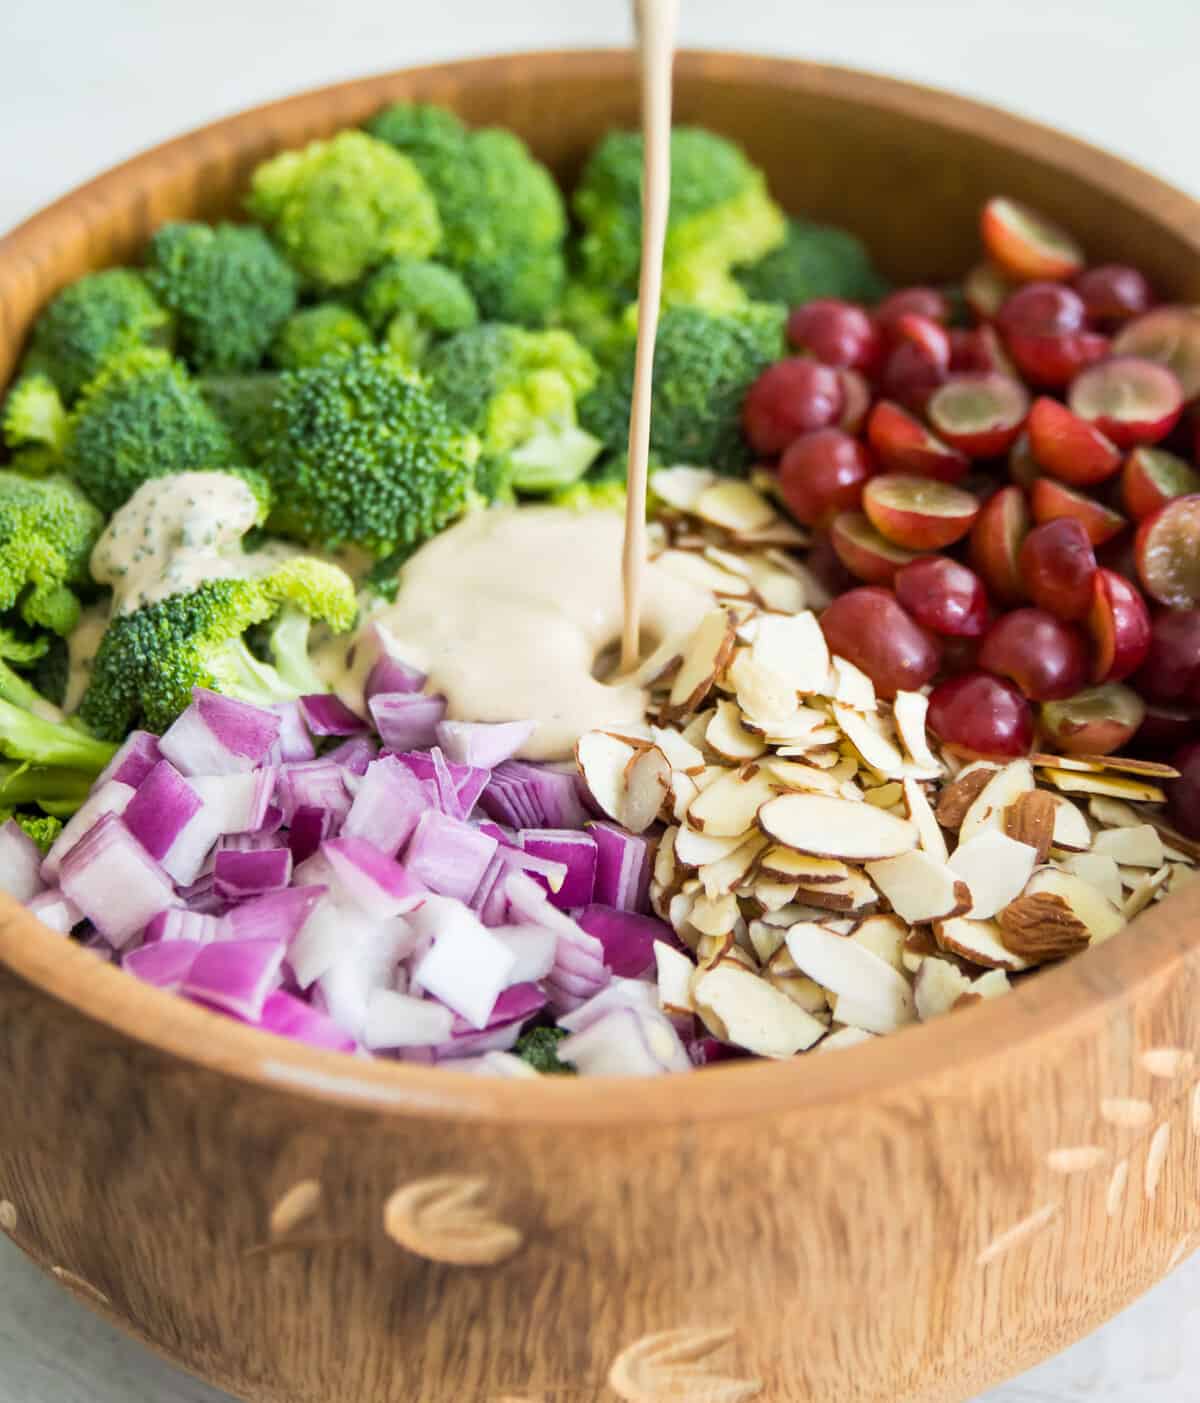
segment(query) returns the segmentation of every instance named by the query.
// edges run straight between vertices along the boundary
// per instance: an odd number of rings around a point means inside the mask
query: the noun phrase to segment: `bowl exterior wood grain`
[[[1143,915],[1128,934],[995,1003],[851,1052],[782,1065],[733,1063],[692,1078],[645,1083],[503,1082],[371,1063],[297,1048],[141,986],[0,900],[0,1228],[74,1293],[174,1361],[239,1396],[264,1403],[515,1403],[739,1403],[956,1403],[1075,1340],[1154,1283],[1200,1240],[1200,883]],[[975,211],[994,190],[1032,200],[1079,232],[1095,256],[1135,260],[1176,297],[1200,297],[1200,216],[1191,201],[1120,162],[993,110],[886,80],[792,62],[692,53],[679,60],[677,113],[742,139],[786,205],[857,227],[897,277],[953,275],[975,258]],[[162,219],[228,212],[251,166],[266,154],[360,120],[391,97],[448,101],[470,119],[512,125],[567,177],[602,130],[637,117],[632,61],[624,54],[549,54],[457,64],[353,83],[242,115],[141,157],[73,194],[0,242],[0,380],[10,371],[31,318],[54,290],[87,269],[130,258]]]

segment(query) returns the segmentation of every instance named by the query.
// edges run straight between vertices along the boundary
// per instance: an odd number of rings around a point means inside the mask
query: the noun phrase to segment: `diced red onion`
[[[193,700],[159,740],[160,751],[185,775],[229,774],[253,769],[266,762],[281,730],[281,718],[273,712],[197,686],[193,691]]]
[[[567,878],[567,868],[565,863],[533,854],[511,843],[501,843],[497,855],[504,865],[513,871],[528,874],[548,895],[559,892]]]
[[[458,805],[458,816],[464,818],[469,817],[476,803],[488,785],[491,775],[489,771],[477,767],[447,763],[447,768],[455,786]],[[431,754],[419,751],[407,751],[397,756],[414,774],[418,779],[432,786],[433,802],[438,804],[438,797],[435,766]]]
[[[414,969],[414,977],[424,989],[428,990],[476,1029],[485,1028],[497,999],[507,983],[516,959],[515,954],[477,919],[465,905],[450,898],[433,896],[413,915],[412,924],[418,935],[432,934],[433,944]]]
[[[549,975],[554,966],[558,937],[553,931],[542,927],[524,925],[493,928],[492,934],[506,945],[514,953],[516,960],[509,977],[514,987],[526,982],[540,980]]]
[[[644,912],[648,906],[649,887],[652,865],[652,847],[648,837],[629,833],[616,824],[606,821],[590,822],[587,830],[597,844],[597,860],[594,897],[596,901],[618,909]]]
[[[360,1043],[365,1035],[370,997],[374,990],[392,987],[398,962],[411,950],[412,932],[405,921],[398,919],[389,922],[375,923],[348,930],[343,921],[341,946],[334,962],[318,979],[319,990],[330,1017]]]
[[[372,738],[365,736],[356,736],[344,741],[326,753],[324,758],[331,761],[354,776],[363,776],[378,754],[378,745]]]
[[[182,984],[182,991],[190,997],[234,1014],[243,1019],[256,1022],[260,1019],[267,996],[278,986],[285,950],[281,941],[265,939],[219,941],[202,947]]]
[[[218,894],[234,899],[279,891],[288,887],[292,870],[292,856],[288,848],[278,848],[255,851],[226,850],[217,852],[213,875],[215,889]]]
[[[430,757],[434,771],[434,783],[438,798],[438,805],[442,812],[451,818],[458,819],[465,817],[458,798],[456,787],[445,757],[440,747],[435,745],[431,750]]]
[[[586,1027],[563,1040],[557,1047],[558,1057],[585,1075],[635,1076],[654,1076],[690,1068],[687,1054],[673,1026],[662,1015],[640,1013],[631,1007],[613,1009]]]
[[[460,1016],[455,1015],[452,1032],[455,1039],[462,1040],[469,1038],[479,1031],[488,1032],[513,1024],[522,1025],[545,1008],[547,1002],[545,993],[536,983],[529,981],[512,981],[500,994],[494,1004],[485,1028],[480,1031]]]
[[[341,827],[342,836],[363,838],[391,857],[409,841],[420,817],[429,807],[424,789],[409,767],[393,754],[372,761]]]
[[[558,1018],[559,1025],[571,1032],[581,1032],[613,1009],[630,1008],[639,1013],[653,1013],[659,1011],[657,986],[649,981],[618,978],[614,978],[602,989],[576,1008]]]
[[[653,946],[655,941],[674,938],[671,928],[655,918],[598,905],[588,905],[574,916],[581,928],[602,942],[605,952],[605,963],[616,976],[635,978],[652,968],[655,962]]]
[[[288,836],[289,848],[292,853],[294,864],[299,866],[317,852],[322,842],[334,831],[334,816],[326,809],[310,806],[298,806],[293,813]]]
[[[305,722],[303,713],[297,700],[275,704],[271,709],[280,718],[280,731],[269,757],[272,763],[276,765],[288,762],[301,762],[315,758],[316,750]]]
[[[43,859],[39,848],[15,821],[11,819],[0,825],[0,889],[22,903],[28,903],[44,886],[41,873]]]
[[[83,919],[82,913],[59,889],[49,888],[33,896],[27,903],[28,909],[49,929],[60,934],[69,934]]]
[[[289,887],[286,891],[271,893],[240,903],[227,911],[223,919],[223,925],[233,939],[277,939],[289,945],[306,924],[326,894],[326,887],[315,884]]]
[[[271,765],[246,773],[218,776],[196,776],[189,781],[200,795],[206,807],[213,809],[214,819],[221,833],[257,832],[267,825],[271,818],[272,800],[277,787],[280,771],[278,767]]]
[[[278,831],[259,831],[250,833],[223,834],[219,839],[216,852],[257,852],[288,848],[286,835]]]
[[[368,730],[368,724],[365,719],[357,714],[333,693],[305,694],[298,701],[310,733],[317,736],[357,736]]]
[[[136,792],[133,786],[118,780],[110,780],[95,787],[77,811],[66,823],[52,844],[42,862],[41,874],[46,883],[56,883],[63,859],[105,814],[122,815]]]
[[[437,1063],[457,1063],[459,1059],[471,1058],[490,1052],[502,1052],[510,1050],[521,1035],[523,1023],[520,1019],[507,1021],[499,1026],[453,1038],[437,1046],[434,1050]]]
[[[431,891],[466,902],[471,901],[497,850],[496,840],[467,825],[432,808],[422,814],[405,851],[404,866],[409,875]]]
[[[390,692],[377,692],[370,697],[368,705],[377,730],[385,746],[392,751],[404,751],[432,746],[436,741],[436,727],[445,716],[446,704],[444,697],[403,691]]]
[[[585,831],[562,829],[526,829],[519,836],[522,848],[529,855],[563,864],[566,870],[564,879],[556,890],[552,885],[550,900],[561,909],[568,910],[586,905],[593,900],[597,860],[597,848],[594,838]]]
[[[282,767],[276,792],[277,801],[284,810],[285,820],[289,823],[298,808],[317,808],[330,812],[336,828],[343,821],[350,808],[352,801],[346,782],[345,772],[336,763],[325,758],[312,761],[286,764]]]
[[[265,1031],[319,1048],[350,1053],[355,1050],[356,1042],[333,1022],[325,1013],[281,990],[275,990],[265,999],[258,1025]]]
[[[512,758],[533,733],[536,723],[532,721],[518,721],[499,723],[478,723],[444,720],[437,726],[437,740],[449,760],[461,764],[491,769]]]
[[[211,872],[202,875],[189,885],[178,890],[179,898],[189,910],[202,914],[221,915],[228,907],[227,901],[216,893]]]
[[[158,912],[146,925],[143,938],[143,945],[167,942],[185,941],[199,945],[209,943],[223,936],[223,923],[218,916],[177,907]]]
[[[493,771],[491,780],[480,801],[483,808],[490,817],[516,828],[582,828],[588,816],[580,799],[576,775],[567,771],[516,761],[506,761]]]
[[[133,836],[118,816],[112,812],[104,814],[62,861],[58,879],[63,892],[114,946],[122,948],[160,911],[176,903],[175,889],[166,873]]]
[[[505,922],[508,909],[508,900],[505,888],[508,866],[498,852],[492,859],[476,892],[469,904],[486,926],[496,926]]]
[[[165,990],[178,991],[189,975],[197,957],[204,945],[198,941],[176,938],[146,944],[125,954],[121,966],[129,973],[145,982]]]
[[[368,702],[378,694],[422,693],[427,679],[426,674],[389,655],[384,651],[371,668],[365,686],[365,696]]]
[[[436,1001],[417,998],[385,988],[376,988],[369,996],[366,1022],[363,1037],[363,1044],[370,1050],[431,1046],[447,1042],[452,1036],[454,1016],[450,1009]]]
[[[161,862],[190,820],[204,805],[199,794],[169,761],[161,759],[139,785],[124,814],[126,825],[151,856]]]
[[[138,730],[129,735],[94,783],[93,791],[110,780],[116,780],[137,788],[162,757],[159,748],[158,737],[149,732]]]
[[[319,853],[328,864],[334,879],[333,893],[336,899],[340,891],[352,904],[374,919],[382,920],[411,911],[422,903],[428,894],[421,882],[392,858],[362,838],[345,837],[325,841]]]

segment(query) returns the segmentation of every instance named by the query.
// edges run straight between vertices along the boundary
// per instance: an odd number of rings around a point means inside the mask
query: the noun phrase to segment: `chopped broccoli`
[[[358,131],[344,131],[329,140],[313,142],[303,149],[283,152],[256,168],[246,206],[268,228],[283,251],[304,278],[321,287],[346,287],[388,256],[406,254],[422,258],[438,247],[442,232],[434,199],[414,163],[385,142]]]
[[[399,358],[385,351],[363,349],[344,359],[328,359],[314,368],[282,374],[275,413],[276,437],[262,467],[270,480],[276,504],[268,525],[274,531],[331,551],[351,544],[377,558],[422,543],[458,516],[468,503],[479,444],[448,416],[444,406]]]
[[[48,653],[49,637],[44,634],[32,639],[21,638],[9,627],[0,627],[0,698],[50,719],[57,719],[57,707],[47,704],[47,699],[15,669],[36,665]]]
[[[586,284],[578,278],[570,278],[567,283],[562,297],[554,315],[555,324],[568,331],[601,362],[619,352],[627,338],[630,320],[636,327],[636,303],[620,302],[612,292]]]
[[[96,737],[75,723],[49,718],[0,697],[0,755],[23,764],[66,769],[82,772],[94,777],[108,762],[115,751],[114,745]],[[0,792],[0,800],[11,799],[11,794]]]
[[[656,343],[652,400],[651,449],[663,462],[708,466],[722,472],[741,472],[748,466],[751,456],[740,429],[740,407],[746,391],[761,371],[783,354],[784,309],[768,304],[755,304],[739,312],[720,315],[692,307],[668,307],[661,316]],[[635,347],[630,340],[622,354],[603,370],[599,385],[579,403],[581,423],[616,453],[626,449],[632,392]]]
[[[270,356],[274,364],[285,370],[298,370],[316,365],[327,355],[349,356],[358,346],[370,345],[373,339],[369,327],[353,309],[341,303],[331,301],[305,308],[292,315],[279,330],[271,349]]]
[[[419,362],[432,338],[450,334],[475,325],[479,316],[475,300],[462,278],[450,268],[435,262],[410,258],[391,259],[370,277],[362,291],[360,300],[365,314],[377,333],[383,333],[389,348],[413,365]]]
[[[257,464],[270,450],[274,427],[274,407],[280,387],[279,374],[271,372],[252,372],[244,375],[212,376],[200,377],[194,382],[201,396],[233,442],[236,458]]]
[[[21,376],[10,389],[6,397],[1,424],[4,441],[11,450],[30,448],[47,450],[56,458],[61,452],[66,432],[67,420],[66,411],[57,387],[47,374],[31,371]]]
[[[44,856],[63,828],[62,819],[47,815],[36,816],[25,814],[16,814],[14,819],[18,825],[34,842]]]
[[[259,363],[276,332],[296,306],[298,278],[261,229],[224,223],[214,227],[196,221],[166,224],[151,238],[146,281],[176,319],[179,352],[199,371],[219,373],[251,369]]]
[[[99,771],[35,765],[17,761],[0,762],[0,812],[11,813],[12,807],[18,805],[37,805],[44,813],[66,818],[76,811],[88,796]],[[107,750],[111,753],[116,749],[110,745]]]
[[[766,301],[777,301],[793,308],[815,298],[834,297],[871,303],[883,297],[888,285],[875,269],[864,243],[848,231],[830,226],[824,226],[797,219],[789,219],[786,241],[749,267],[740,268],[734,276],[750,297]]]
[[[70,417],[64,454],[66,469],[105,512],[113,512],[146,480],[191,467],[220,467],[235,461],[234,442],[182,366],[162,350],[143,349],[126,354],[110,363],[83,392]]]
[[[559,1045],[568,1035],[566,1030],[557,1027],[539,1026],[522,1033],[515,1044],[514,1053],[537,1071],[544,1074],[575,1075],[575,1069],[559,1059],[557,1051]]]
[[[575,401],[595,384],[597,369],[592,356],[570,334],[562,330],[536,331],[498,323],[485,323],[458,333],[433,348],[424,366],[433,387],[457,420],[480,435],[484,457],[504,459],[509,467],[495,470],[517,491],[544,492],[567,485],[583,476],[602,448],[599,440],[578,426]]]
[[[192,687],[202,686],[264,706],[322,688],[318,677],[303,663],[309,619],[321,619],[337,632],[352,626],[357,608],[353,582],[339,567],[310,557],[294,557],[252,576],[208,580],[191,592],[175,594],[114,618],[102,639],[79,716],[99,734],[119,740],[138,724],[159,733],[167,728],[191,700]],[[268,634],[275,666],[253,654],[244,636],[251,628],[291,614],[297,616]]]
[[[412,158],[435,196],[445,236],[438,256],[460,274],[476,300],[483,318],[533,325],[543,325],[561,295],[565,272],[563,248],[567,225],[563,199],[550,172],[533,157],[525,143],[511,131],[492,129],[472,131],[445,108],[421,104],[398,103],[377,114],[368,130]]]
[[[673,129],[671,141],[671,191],[664,259],[663,302],[704,306],[717,312],[743,306],[747,296],[729,274],[735,265],[753,263],[785,239],[786,218],[768,195],[765,178],[735,144],[703,128],[681,126]],[[574,209],[585,229],[578,248],[584,282],[625,300],[636,296],[641,246],[643,141],[637,132],[610,132],[591,155],[574,196]]]
[[[65,635],[76,625],[80,606],[72,587],[88,583],[88,557],[103,525],[103,517],[73,482],[61,477],[31,479],[10,471],[0,471],[0,615],[17,607],[27,624]]]
[[[68,403],[112,357],[140,346],[166,344],[170,335],[170,318],[139,273],[131,269],[117,268],[85,275],[59,292],[43,311],[34,326],[24,369],[48,375]]]

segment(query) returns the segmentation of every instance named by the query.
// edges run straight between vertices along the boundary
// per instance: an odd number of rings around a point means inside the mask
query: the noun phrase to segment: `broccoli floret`
[[[401,359],[385,351],[363,349],[344,359],[329,359],[312,368],[282,375],[275,413],[276,435],[269,455],[262,464],[275,494],[275,508],[268,524],[271,530],[332,551],[352,544],[376,558],[422,543],[458,516],[468,503],[478,445]]]
[[[207,376],[195,380],[196,388],[233,443],[237,459],[257,464],[270,450],[274,429],[274,407],[280,384],[279,374],[272,372],[253,372],[245,375]]]
[[[359,131],[345,131],[328,140],[314,142],[301,150],[284,152],[256,168],[246,208],[265,225],[302,276],[320,287],[345,287],[390,255],[426,256],[438,247],[442,233],[434,198],[414,163],[387,144]]]
[[[514,1045],[514,1053],[537,1071],[544,1074],[575,1075],[575,1069],[559,1060],[557,1049],[562,1040],[568,1036],[565,1029],[543,1026],[534,1028],[522,1034]]]
[[[164,225],[150,241],[146,278],[148,284],[175,317],[180,353],[199,371],[221,373],[251,369],[259,363],[280,326],[296,307],[297,276],[261,229],[224,223],[214,227],[202,223],[182,222]]]
[[[14,819],[18,825],[34,842],[44,856],[63,828],[62,819],[47,815],[36,816],[25,814],[16,814]]]
[[[88,583],[88,557],[103,525],[103,517],[73,482],[61,477],[31,479],[10,471],[0,471],[0,615],[17,607],[27,624],[65,635],[76,625],[81,607],[72,587]]]
[[[783,354],[784,309],[767,304],[756,304],[739,312],[720,315],[692,307],[668,307],[661,316],[655,348],[650,448],[664,462],[704,465],[726,473],[744,471],[751,457],[740,428],[740,407],[746,392],[761,371]],[[581,423],[617,454],[626,448],[631,404],[635,348],[630,340],[621,355],[605,368],[597,387],[579,403]]]
[[[160,733],[167,728],[190,702],[193,686],[205,687],[264,706],[323,688],[317,675],[299,661],[306,648],[308,620],[316,618],[338,632],[350,628],[356,615],[354,582],[339,567],[310,557],[294,557],[252,576],[208,580],[190,592],[175,594],[114,618],[100,643],[90,681],[80,708],[80,717],[100,735],[117,739],[138,725]],[[272,661],[255,656],[244,637],[254,627],[293,613],[282,629],[271,630]]]
[[[431,340],[474,326],[480,317],[475,300],[460,275],[444,265],[426,260],[400,258],[390,260],[369,278],[361,294],[361,307],[375,331],[383,335],[389,348],[414,366],[421,360]]]
[[[45,373],[55,384],[68,403],[111,358],[139,346],[166,344],[170,335],[170,316],[153,295],[140,273],[130,269],[119,268],[88,274],[66,287],[45,307],[34,326],[25,363],[27,371]]]
[[[70,417],[64,454],[66,469],[104,511],[111,513],[130,497],[142,481],[192,467],[220,467],[235,461],[237,454],[230,436],[183,367],[164,351],[145,349],[131,352],[110,363],[84,390]]]
[[[47,635],[42,637],[47,645],[45,650],[32,666],[30,675],[36,691],[49,702],[58,707],[64,706],[67,695],[70,676],[70,651],[66,639],[58,635]]]
[[[337,302],[325,302],[294,313],[280,328],[270,352],[271,360],[283,370],[296,370],[315,366],[328,355],[347,356],[359,347],[372,344],[372,335],[369,327],[352,308]]]
[[[554,323],[569,332],[602,363],[621,350],[628,335],[628,324],[630,320],[636,325],[636,304],[621,301],[611,292],[585,283],[578,278],[570,278],[567,283],[563,296],[554,314]]]
[[[21,638],[9,627],[0,627],[0,698],[50,719],[58,719],[57,707],[47,704],[47,699],[39,693],[39,689],[24,678],[16,669],[34,666],[48,653],[50,636],[44,634],[32,639]],[[56,634],[56,641],[62,642]]]
[[[790,218],[785,242],[754,264],[736,271],[736,279],[753,299],[782,302],[789,307],[795,307],[815,298],[834,297],[870,303],[879,300],[887,291],[887,283],[875,269],[864,243],[848,231]]]
[[[765,177],[734,143],[699,127],[676,127],[671,137],[671,190],[664,258],[663,301],[705,306],[712,310],[730,310],[746,303],[746,295],[729,274],[733,266],[756,261],[785,238],[785,217],[767,193]],[[574,196],[574,209],[585,229],[578,247],[583,281],[625,301],[636,295],[641,249],[643,140],[637,132],[612,132],[601,141],[590,158]]]
[[[18,450],[12,454],[7,465],[10,470],[30,478],[40,478],[63,471],[64,465],[61,455],[53,450],[44,447],[32,446]]]
[[[431,105],[400,103],[383,110],[368,126],[372,133],[413,159],[434,195],[445,235],[438,256],[462,276],[485,318],[534,325],[543,325],[561,295],[565,274],[563,247],[567,225],[563,199],[550,172],[533,157],[525,143],[512,132],[495,129],[471,131],[451,112]]]
[[[424,367],[433,387],[457,421],[465,424],[480,436],[484,457],[506,460],[507,467],[496,469],[515,490],[537,493],[562,487],[581,478],[601,450],[601,442],[578,426],[575,402],[594,385],[598,370],[589,352],[564,330],[536,331],[498,323],[485,323],[452,336],[432,349]]]
[[[54,459],[60,455],[65,437],[67,422],[66,410],[56,386],[49,376],[39,372],[30,372],[21,376],[10,389],[4,404],[2,420],[3,439],[11,450],[31,448],[47,451]]]

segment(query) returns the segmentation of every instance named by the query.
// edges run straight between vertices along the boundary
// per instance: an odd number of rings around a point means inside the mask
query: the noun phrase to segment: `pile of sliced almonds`
[[[1200,848],[1164,825],[1159,780],[1175,774],[1166,766],[1134,760],[1036,755],[1006,764],[963,760],[939,751],[926,730],[927,696],[914,691],[883,701],[864,672],[829,652],[816,617],[754,588],[727,592],[686,642],[655,657],[648,724],[622,733],[591,731],[577,743],[577,764],[593,799],[614,820],[640,833],[662,822],[651,890],[653,907],[679,939],[656,945],[660,1002],[670,1015],[697,1015],[714,1038],[759,1055],[781,1059],[815,1047],[832,1051],[1006,992],[1013,978],[1107,940],[1136,914],[1192,876]],[[773,529],[751,489],[690,468],[656,474],[653,490],[685,521],[667,523],[664,550],[688,554],[737,580],[736,564],[763,549],[753,532]],[[809,603],[815,601],[806,581],[793,574]]]

